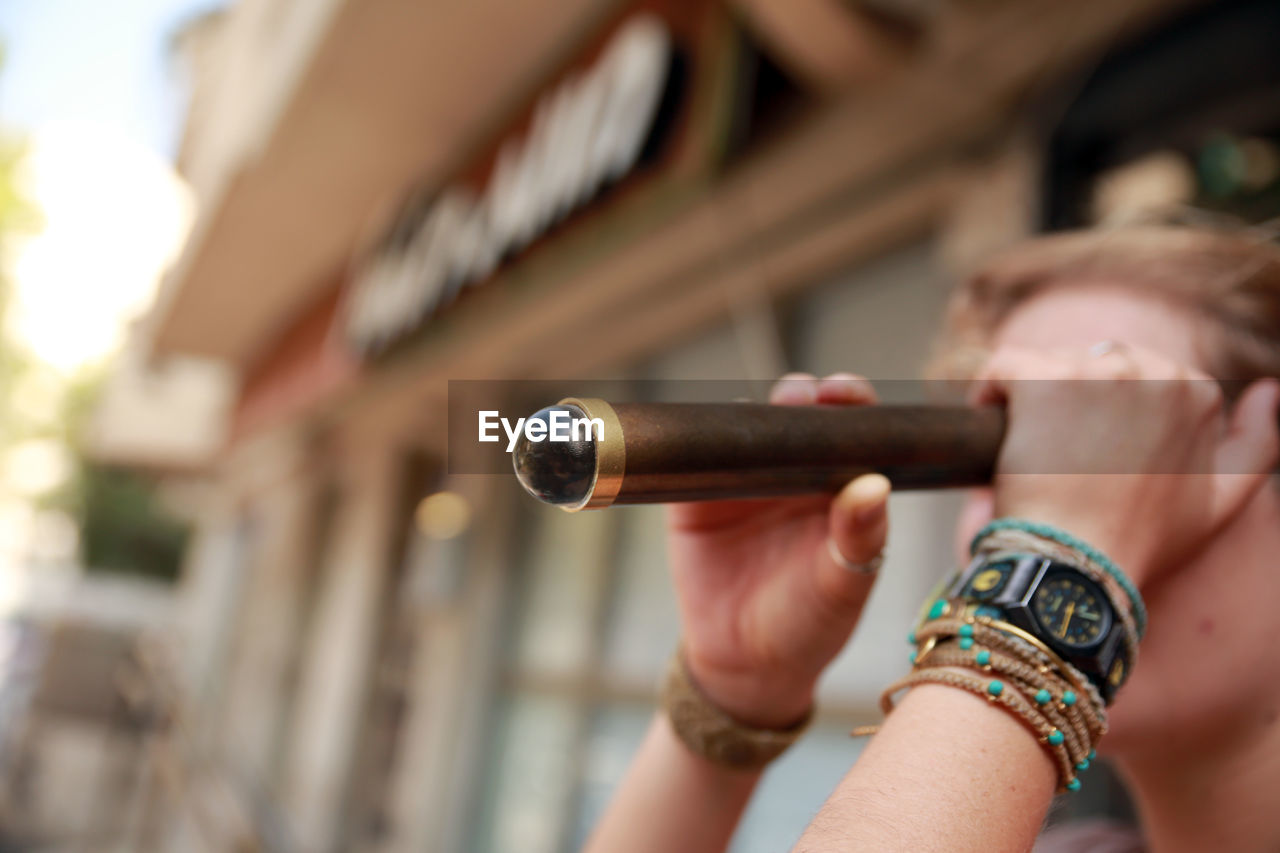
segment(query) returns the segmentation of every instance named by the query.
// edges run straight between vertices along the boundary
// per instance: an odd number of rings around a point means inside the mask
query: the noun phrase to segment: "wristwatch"
[[[1099,583],[1075,566],[1038,555],[998,554],[978,556],[952,580],[944,596],[975,605],[975,613],[1002,620],[1035,637],[1060,657],[1080,671],[1099,691],[1105,703],[1109,705],[1129,674],[1130,662],[1123,629],[1113,602]]]

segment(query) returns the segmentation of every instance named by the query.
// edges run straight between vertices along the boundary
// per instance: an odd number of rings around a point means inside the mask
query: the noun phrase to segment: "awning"
[[[537,3],[512,3],[505,0],[406,2],[399,0],[343,0],[324,23],[314,47],[302,59],[293,91],[283,94],[274,115],[259,116],[265,126],[232,135],[243,142],[225,153],[228,162],[219,186],[210,188],[184,254],[155,303],[153,354],[180,352],[222,359],[241,367],[251,362],[276,331],[293,317],[363,240],[382,213],[389,210],[409,182],[443,178],[476,143],[501,127],[504,117],[521,106],[595,28],[600,20],[618,7],[616,0],[541,0]],[[240,62],[244,51],[273,49],[270,28],[254,33],[232,27],[222,48],[227,63]]]

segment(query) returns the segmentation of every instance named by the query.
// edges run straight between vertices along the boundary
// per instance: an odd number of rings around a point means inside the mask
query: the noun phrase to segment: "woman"
[[[988,353],[975,377],[973,401],[1007,406],[1009,427],[992,488],[973,495],[960,522],[964,542],[993,517],[1012,517],[1067,532],[1109,558],[1139,590],[1149,629],[1140,642],[1141,661],[1107,710],[1109,732],[1079,730],[1125,777],[1140,812],[1143,850],[1280,851],[1280,648],[1271,631],[1280,601],[1280,492],[1270,475],[1279,460],[1280,250],[1252,234],[1148,227],[1053,236],[1029,242],[997,258],[956,293],[950,313],[946,356],[978,344]],[[811,711],[816,681],[854,631],[887,531],[887,480],[868,474],[832,498],[679,505],[670,511],[670,552],[684,629],[674,685],[587,849],[612,853],[724,850],[758,779],[763,761],[791,739]],[[897,705],[798,842],[796,850],[1030,850],[1055,792],[1088,778],[1055,758],[1061,733],[1036,737],[1013,709],[1018,690],[986,696],[955,687],[992,674],[965,665],[958,651],[926,681],[897,694]],[[870,384],[852,375],[787,377],[774,391],[774,404],[870,405],[876,401]],[[1120,850],[1067,833],[1054,850]],[[1062,690],[1044,711],[1073,712]],[[721,727],[714,737],[701,737],[697,726]],[[930,616],[953,617],[939,601]],[[972,644],[971,633],[943,639]]]

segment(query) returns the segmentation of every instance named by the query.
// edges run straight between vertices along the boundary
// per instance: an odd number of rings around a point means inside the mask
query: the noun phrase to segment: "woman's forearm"
[[[910,690],[825,804],[796,847],[798,853],[829,853],[833,851],[1015,851],[1023,853],[1032,847],[1056,788],[1056,770],[1044,749],[1013,715],[974,695],[947,686],[923,685]]]
[[[726,848],[759,777],[759,772],[729,770],[694,754],[678,739],[664,714],[657,714],[631,766],[585,848],[588,853],[710,853]]]

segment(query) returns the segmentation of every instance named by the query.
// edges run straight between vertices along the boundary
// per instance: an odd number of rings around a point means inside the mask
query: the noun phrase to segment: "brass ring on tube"
[[[611,505],[621,489],[625,471],[626,448],[621,423],[612,405],[602,399],[569,397],[559,401],[558,405],[579,407],[589,419],[599,418],[603,425],[602,433],[596,441],[596,468],[591,487],[586,499],[578,504],[560,507],[566,511],[574,512],[584,509],[604,508]]]

